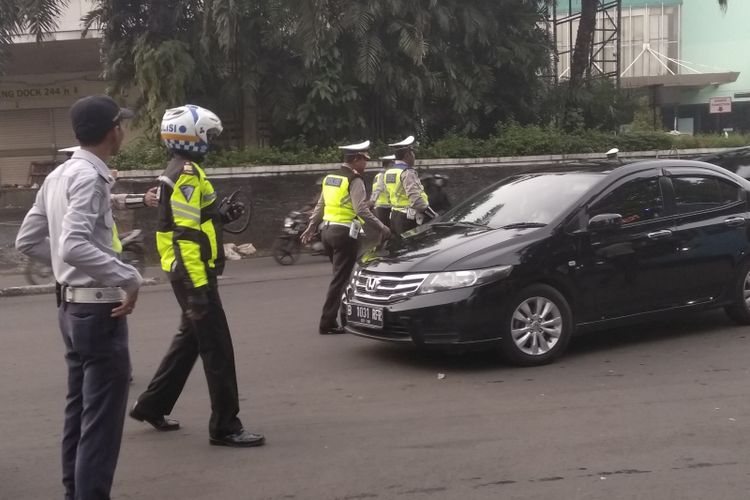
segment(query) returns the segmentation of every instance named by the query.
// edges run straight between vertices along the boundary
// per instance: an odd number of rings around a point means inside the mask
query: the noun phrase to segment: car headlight
[[[419,293],[425,294],[454,289],[468,287],[493,281],[507,277],[510,273],[513,267],[512,265],[494,267],[475,270],[469,270],[433,273],[427,277],[419,289]]]

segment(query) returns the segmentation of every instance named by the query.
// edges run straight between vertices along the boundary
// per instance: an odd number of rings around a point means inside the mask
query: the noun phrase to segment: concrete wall
[[[244,235],[233,235],[225,234],[225,242],[252,243],[261,251],[270,249],[274,240],[279,233],[285,216],[292,210],[298,210],[318,196],[320,192],[315,182],[321,173],[265,177],[218,179],[212,181],[216,190],[223,195],[239,188],[251,192],[254,205],[254,215],[250,226]],[[554,169],[563,170],[567,167],[546,165],[526,165],[490,167],[441,169],[430,169],[430,173],[441,173],[449,176],[448,195],[454,204],[476,193],[487,186],[508,176],[526,172]],[[144,208],[135,210],[119,211],[116,215],[118,226],[124,231],[136,226],[146,230],[147,236],[147,247],[153,252],[155,244],[153,239],[155,210]],[[143,192],[149,187],[149,182],[139,181],[118,180],[117,192]],[[366,179],[369,191],[376,171],[366,173]]]

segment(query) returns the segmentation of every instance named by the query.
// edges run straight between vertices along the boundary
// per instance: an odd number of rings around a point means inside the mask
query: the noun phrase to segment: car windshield
[[[492,229],[538,227],[546,225],[563,212],[602,178],[600,174],[586,173],[541,174],[511,177],[487,189],[453,209],[439,220],[436,224],[446,224],[486,226]]]

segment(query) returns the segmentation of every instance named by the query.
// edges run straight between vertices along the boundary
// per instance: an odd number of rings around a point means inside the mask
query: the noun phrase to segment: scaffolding
[[[596,0],[596,20],[586,71],[587,78],[605,78],[614,82],[619,87],[621,73],[620,40],[620,29],[622,17],[622,0]],[[580,0],[559,0],[546,3],[547,27],[551,34],[553,46],[553,64],[555,83],[570,76],[570,67],[581,17]]]

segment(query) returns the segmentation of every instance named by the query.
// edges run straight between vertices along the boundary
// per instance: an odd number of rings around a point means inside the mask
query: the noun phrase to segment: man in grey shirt
[[[130,367],[126,315],[133,311],[142,279],[134,267],[119,261],[113,248],[113,218],[111,208],[110,188],[113,181],[105,162],[119,150],[124,134],[119,121],[133,116],[131,112],[120,108],[110,97],[92,96],[77,101],[71,109],[72,124],[81,149],[48,176],[39,191],[34,205],[24,219],[16,240],[17,249],[32,258],[51,263],[58,286],[58,318],[65,346],[68,371],[68,389],[62,447],[63,479],[66,500],[81,499],[108,499],[118,457],[127,402]]]

